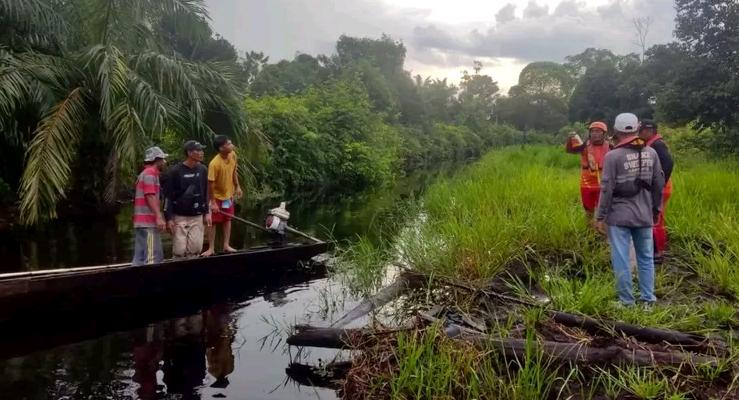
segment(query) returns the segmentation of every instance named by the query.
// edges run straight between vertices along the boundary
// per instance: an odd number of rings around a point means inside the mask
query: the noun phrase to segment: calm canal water
[[[0,342],[0,399],[291,399],[333,399],[337,396],[332,390],[302,386],[286,377],[285,369],[291,360],[315,364],[333,359],[336,351],[312,349],[298,353],[284,344],[286,328],[295,323],[328,324],[357,302],[343,297],[344,288],[320,269],[268,277],[259,282],[250,282],[237,292],[209,304],[190,304],[185,298],[181,308],[163,314],[134,312],[124,318],[100,316],[84,317],[85,323],[72,325],[51,321],[41,329]],[[6,234],[0,241],[1,272],[91,265],[129,261],[131,253],[131,226],[129,216],[123,213],[116,218],[54,224],[39,232]],[[292,225],[317,236],[348,242],[359,235],[379,235],[379,228],[393,217],[405,201],[418,196],[427,185],[451,170],[445,169],[432,173],[419,173],[399,181],[394,188],[338,201],[307,199],[290,203]],[[258,233],[234,224],[234,242],[244,247],[260,243],[264,239]],[[266,210],[276,205],[276,200],[240,213],[258,222]]]

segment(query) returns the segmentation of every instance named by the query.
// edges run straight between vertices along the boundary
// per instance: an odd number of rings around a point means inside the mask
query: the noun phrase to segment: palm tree
[[[132,171],[144,147],[161,137],[168,129],[209,142],[214,133],[206,122],[206,113],[215,111],[226,114],[236,135],[246,140],[247,131],[241,105],[242,88],[235,84],[233,63],[192,61],[177,53],[159,29],[161,21],[178,21],[179,29],[194,30],[207,26],[208,16],[202,0],[0,0],[0,140],[19,146],[25,153],[25,162],[19,184],[20,221],[30,225],[56,217],[57,203],[68,194],[74,166],[83,142],[92,142],[108,153],[106,167],[96,172],[105,174],[107,200],[112,200],[119,185],[119,172]]]

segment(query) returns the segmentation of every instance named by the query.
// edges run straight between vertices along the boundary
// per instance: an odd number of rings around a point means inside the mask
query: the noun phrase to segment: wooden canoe
[[[99,312],[109,308],[131,307],[144,304],[154,305],[161,301],[171,302],[186,296],[191,299],[230,288],[246,286],[256,278],[294,268],[301,262],[330,249],[333,244],[326,242],[305,244],[293,243],[278,247],[258,247],[230,254],[221,254],[204,258],[169,260],[159,264],[135,267],[128,264],[122,264],[3,274],[0,274],[0,324],[52,314],[71,313]]]

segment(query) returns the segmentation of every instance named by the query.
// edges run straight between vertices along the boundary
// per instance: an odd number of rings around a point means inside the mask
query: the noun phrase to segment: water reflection
[[[241,398],[274,399],[336,398],[334,391],[304,387],[286,381],[284,370],[290,359],[282,352],[285,348],[281,330],[275,324],[284,326],[297,320],[319,323],[328,323],[316,314],[306,314],[306,309],[326,287],[337,284],[324,277],[298,283],[287,277],[283,284],[258,287],[236,299],[220,302],[179,316],[141,325],[73,344],[58,346],[53,349],[0,361],[0,399],[76,399],[80,398],[137,399],[180,399]],[[10,341],[2,339],[3,346],[34,347],[17,339]],[[310,353],[311,360],[331,358],[333,351]],[[64,328],[52,325],[52,330]],[[271,340],[270,345],[265,346],[265,340]]]

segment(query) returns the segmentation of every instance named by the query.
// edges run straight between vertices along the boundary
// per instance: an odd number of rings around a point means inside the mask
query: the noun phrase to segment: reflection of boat
[[[307,268],[263,268],[257,265],[253,267],[261,272],[255,276],[221,281],[217,286],[203,284],[196,290],[191,287],[189,293],[178,295],[160,296],[153,301],[131,301],[114,303],[108,302],[100,306],[90,305],[82,312],[27,313],[0,324],[0,360],[10,358],[103,336],[110,333],[133,330],[153,324],[161,325],[161,321],[175,320],[196,314],[225,303],[234,304],[246,304],[251,300],[269,296],[273,292],[282,292],[313,280],[325,277],[326,267],[318,265]],[[171,335],[177,336],[175,330],[171,330]],[[218,377],[214,370],[213,376]]]
[[[0,275],[0,323],[42,315],[102,311],[111,308],[141,304],[155,305],[165,300],[171,301],[179,296],[186,297],[201,296],[220,291],[225,286],[237,287],[247,285],[256,278],[293,268],[301,261],[306,261],[313,256],[326,251],[331,247],[330,243],[321,242],[308,244],[290,244],[278,247],[259,247],[231,254],[223,254],[210,257],[166,261],[157,265],[137,267],[125,264],[3,274]]]

